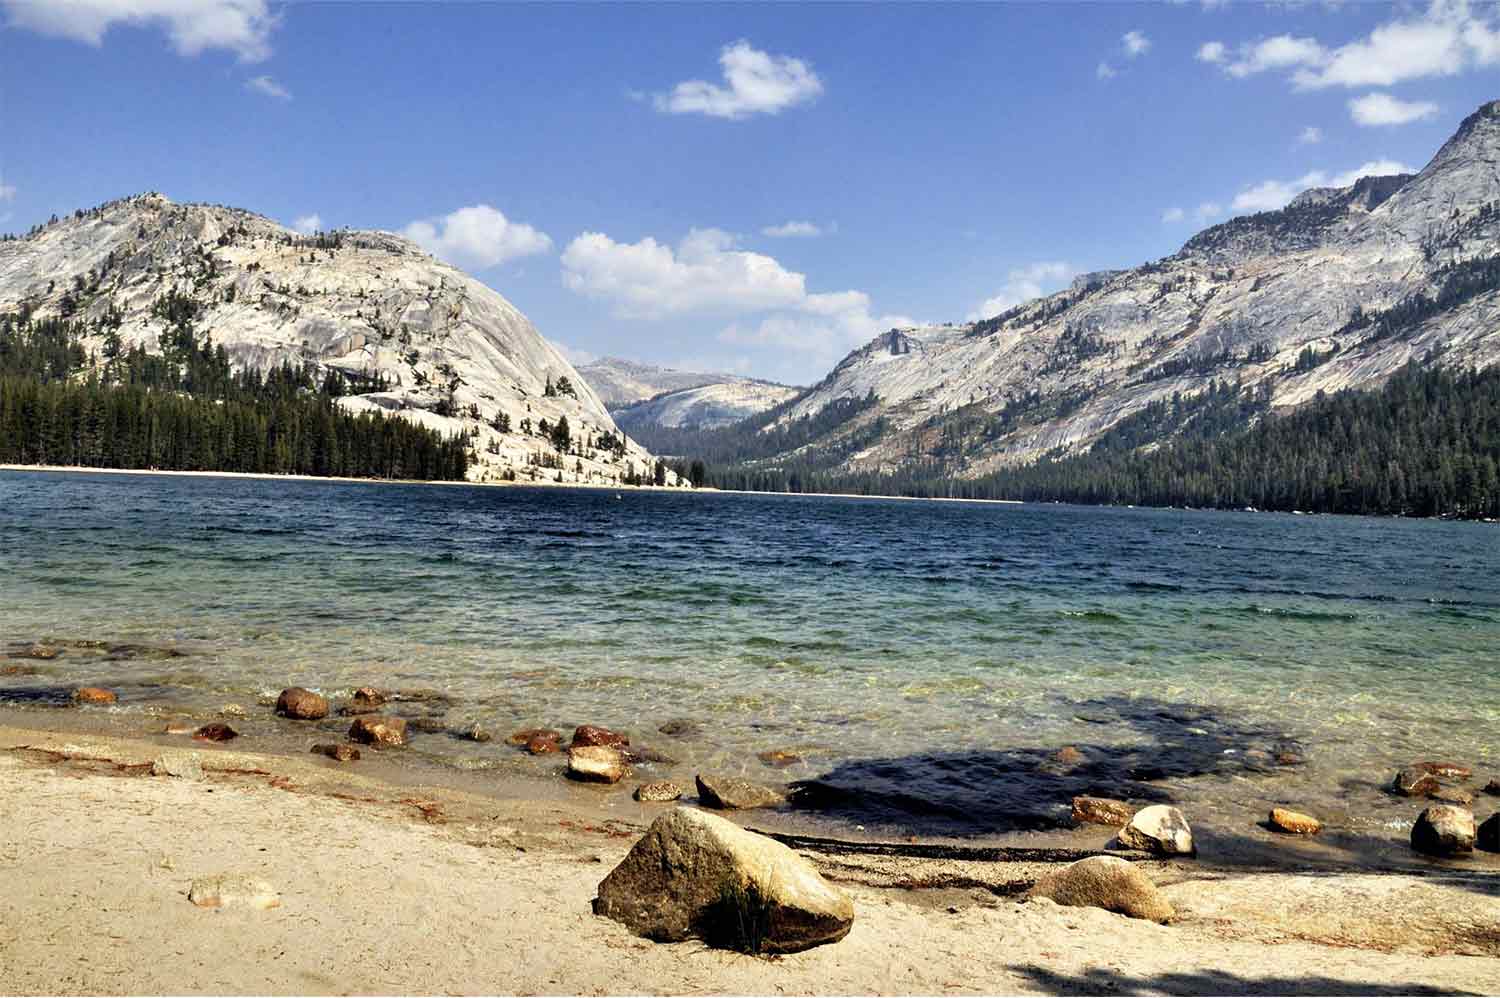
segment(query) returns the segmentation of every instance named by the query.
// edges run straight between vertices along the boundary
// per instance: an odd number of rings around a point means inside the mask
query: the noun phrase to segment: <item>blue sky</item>
[[[927,5],[512,5],[461,3],[268,4],[262,0],[84,0],[54,5],[0,0],[0,228],[20,232],[49,216],[142,190],[248,208],[286,223],[402,231],[496,287],[577,359],[604,354],[810,383],[851,350],[895,323],[971,319],[1063,285],[1081,271],[1132,265],[1173,252],[1193,232],[1230,214],[1279,206],[1302,188],[1425,163],[1466,114],[1500,93],[1500,13],[1494,6],[1246,3]]]

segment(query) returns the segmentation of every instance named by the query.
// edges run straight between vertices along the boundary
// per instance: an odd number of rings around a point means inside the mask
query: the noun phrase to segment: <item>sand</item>
[[[771,960],[711,950],[697,943],[653,944],[590,912],[596,884],[627,850],[643,826],[634,820],[591,818],[562,802],[506,800],[448,790],[383,784],[329,760],[257,756],[187,743],[208,773],[202,781],[148,775],[161,746],[139,741],[0,727],[0,990],[9,993],[1067,993],[1500,993],[1500,903],[1489,880],[1456,875],[1235,873],[1201,860],[1147,866],[1182,914],[1163,927],[1096,910],[1017,902],[985,888],[1035,875],[1034,865],[807,855],[852,895],[857,913],[853,931],[838,944]],[[279,908],[198,908],[187,900],[193,880],[222,874],[264,881],[280,894]]]

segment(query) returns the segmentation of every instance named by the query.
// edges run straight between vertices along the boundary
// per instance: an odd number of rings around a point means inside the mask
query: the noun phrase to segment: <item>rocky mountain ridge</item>
[[[1325,391],[1375,386],[1411,360],[1482,369],[1500,359],[1500,101],[1479,107],[1416,176],[1364,177],[1348,188],[1307,190],[1283,209],[1232,219],[1196,234],[1174,255],[1128,270],[1098,272],[1064,290],[979,322],[891,330],[852,353],[781,416],[782,423],[820,412],[836,400],[876,398],[849,421],[793,456],[815,461],[827,454],[831,471],[894,473],[918,464],[952,475],[975,476],[1045,456],[1081,452],[1109,429],[1153,402],[1201,395],[1214,381],[1239,383],[1276,409],[1298,405]]]
[[[194,329],[225,348],[234,366],[266,369],[284,363],[342,373],[355,392],[338,400],[350,412],[383,410],[448,434],[473,434],[471,479],[614,484],[633,474],[649,474],[655,459],[620,433],[601,398],[515,306],[484,283],[432,257],[405,238],[384,232],[344,230],[305,236],[248,211],[215,205],[179,204],[152,192],[121,199],[43,225],[24,236],[0,240],[0,311],[69,318],[85,326],[85,345],[98,357],[109,347],[157,349],[170,323],[187,315]],[[565,418],[571,435],[565,447],[547,432]]]

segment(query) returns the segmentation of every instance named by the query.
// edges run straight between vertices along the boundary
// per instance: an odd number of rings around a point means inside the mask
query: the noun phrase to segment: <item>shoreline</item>
[[[800,850],[856,904],[855,928],[844,941],[769,961],[710,949],[697,942],[658,945],[591,913],[594,888],[665,805],[641,805],[641,816],[420,786],[393,785],[323,759],[258,755],[188,742],[172,754],[194,756],[206,771],[202,780],[149,775],[156,742],[0,726],[0,797],[27,814],[0,849],[0,873],[13,888],[0,896],[0,990],[24,993],[478,993],[1093,993],[1152,990],[1191,993],[1447,993],[1500,990],[1500,898],[1443,877],[1312,870],[1271,874],[1220,869],[1211,859],[1141,862],[1180,914],[1166,927],[1094,909],[1017,902],[1014,890],[1057,864],[852,855]],[[265,878],[280,894],[281,906],[268,911],[196,909],[184,896],[194,878],[230,873]],[[726,815],[753,828],[755,811]]]

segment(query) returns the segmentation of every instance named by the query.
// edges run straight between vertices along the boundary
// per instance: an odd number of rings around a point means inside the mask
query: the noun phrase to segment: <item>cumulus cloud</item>
[[[548,252],[553,245],[550,237],[527,224],[511,221],[500,211],[486,204],[477,204],[461,208],[441,218],[413,221],[402,230],[402,234],[439,258],[458,266],[479,270],[490,268],[515,258]]]
[[[1186,214],[1183,208],[1174,206],[1163,212],[1162,221],[1165,224],[1171,224],[1180,222],[1185,219]]]
[[[313,213],[298,217],[292,222],[292,228],[299,233],[305,235],[310,235],[322,230],[323,226],[320,215]]]
[[[1349,186],[1362,177],[1390,175],[1415,172],[1412,168],[1395,160],[1382,159],[1368,162],[1352,169],[1332,174],[1322,170],[1313,170],[1294,180],[1266,180],[1243,189],[1232,202],[1231,211],[1238,213],[1250,213],[1275,210],[1284,207],[1299,194],[1308,189],[1322,187],[1340,188]]]
[[[1008,271],[1006,282],[996,294],[986,299],[967,317],[972,321],[995,316],[1022,303],[1042,296],[1058,289],[1075,275],[1076,271],[1070,264],[1059,261],[1041,261]]]
[[[740,40],[724,47],[719,58],[724,86],[699,79],[678,83],[670,93],[657,95],[653,101],[658,111],[677,114],[694,113],[734,120],[761,113],[774,115],[788,108],[814,100],[825,91],[822,82],[809,65],[796,57],[772,55],[753,48],[747,40]]]
[[[1106,61],[1100,61],[1096,68],[1096,78],[1100,80],[1105,80],[1113,78],[1117,75],[1117,71]]]
[[[234,52],[243,62],[260,62],[271,54],[270,35],[279,23],[264,0],[65,0],[61,2],[38,2],[34,0],[0,0],[10,26],[99,47],[113,26],[156,27],[164,30],[175,52],[190,58],[212,48]]]
[[[1341,45],[1326,45],[1314,38],[1279,35],[1239,45],[1231,61],[1226,47],[1213,42],[1215,58],[1205,58],[1206,44],[1198,57],[1221,65],[1227,74],[1241,78],[1269,71],[1286,71],[1296,88],[1390,86],[1411,80],[1449,76],[1500,64],[1500,25],[1491,6],[1473,7],[1465,0],[1433,0],[1424,12],[1380,24],[1365,36]]]
[[[1143,31],[1136,28],[1124,34],[1121,41],[1122,48],[1127,58],[1135,58],[1143,55],[1150,50],[1152,43]]]
[[[783,224],[764,227],[760,230],[764,236],[776,238],[815,238],[824,234],[824,229],[815,223],[804,221],[791,220]]]
[[[262,75],[246,80],[245,89],[269,97],[282,100],[292,100],[292,94],[283,86],[268,75]]]
[[[1321,142],[1323,138],[1323,134],[1321,129],[1315,126],[1306,126],[1299,134],[1297,143],[1306,145],[1317,144]]]
[[[1361,126],[1389,126],[1405,124],[1435,115],[1440,109],[1436,103],[1425,101],[1405,101],[1382,92],[1373,92],[1362,97],[1350,100],[1348,105],[1352,119]]]
[[[1210,41],[1202,44],[1197,51],[1195,58],[1200,61],[1212,64],[1222,64],[1227,56],[1227,46],[1221,41]]]

